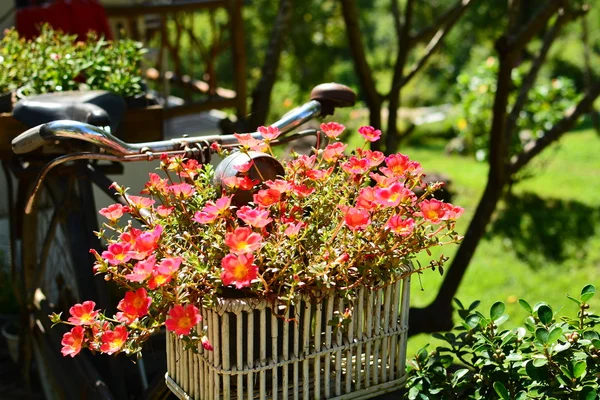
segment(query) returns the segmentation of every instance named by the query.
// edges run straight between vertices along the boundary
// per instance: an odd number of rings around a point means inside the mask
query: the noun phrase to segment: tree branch
[[[286,34],[292,16],[293,0],[280,0],[279,8],[274,23],[269,44],[261,72],[261,78],[253,92],[252,97],[252,107],[251,114],[248,120],[249,129],[253,129],[265,123],[269,107],[272,89],[275,83],[277,71],[279,64]]]
[[[446,10],[442,15],[440,15],[434,23],[423,28],[418,32],[411,34],[411,41],[414,43],[429,42],[440,28],[440,27],[444,25],[452,18],[453,18],[455,13],[460,11],[463,5],[464,0],[458,0],[455,5]]]
[[[509,168],[509,173],[513,174],[517,172],[547,147],[562,136],[565,132],[573,128],[580,117],[584,114],[588,112],[596,98],[600,95],[600,81],[588,89],[584,97],[570,114],[566,116],[558,123],[552,127],[549,131],[545,132],[544,136],[537,140],[527,144],[521,153],[512,158]]]
[[[346,26],[346,33],[352,56],[356,72],[358,76],[367,104],[371,107],[376,104],[380,104],[382,100],[382,96],[377,92],[371,69],[367,61],[361,34],[359,22],[359,13],[355,0],[341,0],[343,18]]]
[[[534,15],[530,19],[520,31],[513,36],[509,37],[508,42],[508,47],[513,51],[518,51],[527,45],[532,39],[536,35],[546,26],[548,21],[564,4],[565,0],[548,0],[546,4]]]
[[[528,99],[528,95],[536,80],[537,80],[538,74],[545,60],[551,46],[554,42],[560,30],[566,21],[565,15],[561,14],[552,27],[545,35],[542,47],[533,62],[528,72],[521,85],[517,99],[514,104],[508,117],[505,129],[505,134],[509,139],[516,125],[518,118]]]
[[[552,27],[546,34],[544,38],[543,44],[529,71],[523,81],[520,88],[518,96],[508,118],[505,130],[507,137],[511,136],[516,125],[519,115],[527,102],[528,98],[528,94],[536,81],[540,70],[546,59],[548,52],[558,35],[562,27],[567,23],[581,16],[585,15],[587,9],[583,9],[576,12],[569,12],[565,10],[559,11],[559,15]]]
[[[473,4],[476,0],[460,0],[460,7],[457,11],[453,13],[452,17],[445,22],[437,31],[427,45],[425,49],[425,54],[415,63],[407,74],[400,81],[395,84],[390,93],[406,85],[426,64],[429,59],[435,52],[443,42],[445,37],[452,29],[456,23],[469,6]]]

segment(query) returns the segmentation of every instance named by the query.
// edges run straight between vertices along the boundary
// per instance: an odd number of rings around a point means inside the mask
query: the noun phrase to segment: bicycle
[[[111,134],[117,126],[123,109],[116,96],[103,92],[97,92],[102,101],[93,95],[83,99],[80,94],[64,95],[60,102],[53,101],[51,96],[39,96],[17,105],[14,116],[26,123],[33,121],[36,125],[12,140],[13,151],[22,156],[12,169],[19,177],[18,205],[25,205],[15,213],[13,253],[22,257],[13,257],[15,277],[18,271],[19,296],[23,313],[22,322],[25,341],[21,347],[22,370],[27,375],[33,351],[44,392],[48,398],[127,398],[132,393],[143,398],[165,398],[164,371],[154,366],[136,366],[122,358],[85,357],[65,358],[60,355],[60,340],[64,331],[50,327],[48,315],[54,312],[68,311],[67,306],[81,299],[94,299],[100,308],[115,310],[115,304],[102,279],[92,275],[93,256],[88,253],[90,247],[100,252],[101,242],[91,233],[98,230],[92,184],[113,198],[116,194],[105,174],[119,170],[119,163],[149,161],[159,158],[161,154],[178,155],[207,163],[211,161],[211,144],[234,148],[239,143],[233,135],[185,137],[163,141],[133,144],[122,141]],[[337,84],[323,84],[314,88],[309,102],[291,111],[274,124],[282,133],[279,145],[305,136],[319,136],[319,131],[311,129],[284,136],[315,117],[333,114],[335,108],[354,105],[355,95],[348,87]],[[40,158],[28,155],[41,149],[49,156]],[[155,351],[156,364],[167,365],[160,357],[160,351]],[[140,377],[139,383],[128,380],[133,374]],[[145,379],[146,373],[155,383],[149,385]],[[141,360],[148,360],[149,349]],[[60,263],[52,262],[53,257],[60,258]],[[253,132],[254,138],[260,138],[260,133]],[[40,173],[34,180],[32,172]],[[111,162],[107,167],[101,161]]]

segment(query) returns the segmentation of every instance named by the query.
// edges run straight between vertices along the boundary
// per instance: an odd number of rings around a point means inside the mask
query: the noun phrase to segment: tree
[[[588,9],[588,5],[578,5],[566,0],[547,0],[521,28],[517,29],[517,19],[519,14],[520,0],[509,0],[509,20],[505,32],[496,42],[495,46],[499,60],[499,67],[490,136],[489,151],[489,170],[487,184],[464,238],[447,272],[441,287],[434,301],[424,308],[410,310],[410,334],[442,331],[452,329],[452,301],[480,240],[483,236],[494,211],[510,183],[519,171],[546,148],[575,126],[580,117],[589,111],[594,101],[600,94],[600,81],[588,87],[584,95],[573,110],[566,112],[564,118],[545,132],[541,138],[531,142],[518,154],[511,155],[509,151],[510,137],[516,133],[517,120],[528,98],[527,94],[535,84],[536,80],[550,48],[564,25],[585,14]],[[513,69],[517,66],[523,52],[533,39],[544,32],[542,47],[533,58],[531,65],[520,86],[516,88],[511,77]],[[517,95],[514,105],[509,109],[509,97],[514,90]]]
[[[370,125],[377,127],[382,127],[381,113],[384,102],[388,101],[388,113],[384,144],[387,154],[395,151],[401,139],[397,126],[398,122],[398,109],[401,103],[401,91],[423,68],[435,52],[440,48],[444,39],[460,19],[469,6],[473,4],[478,0],[459,0],[451,7],[441,14],[431,25],[423,27],[418,31],[414,31],[414,16],[417,2],[413,0],[406,0],[403,12],[398,0],[392,0],[390,6],[391,12],[394,18],[396,40],[398,45],[393,70],[393,76],[388,93],[383,94],[378,91],[375,82],[374,75],[368,62],[359,21],[360,12],[355,0],[341,0],[342,12],[346,28],[346,33],[356,73],[359,79],[365,102],[369,110]],[[426,43],[423,54],[407,69],[407,65],[412,51],[421,43]],[[379,149],[381,143],[377,142],[373,144],[373,149]]]
[[[261,77],[252,94],[252,106],[251,113],[248,119],[248,129],[253,130],[259,126],[264,125],[268,114],[272,90],[275,83],[277,72],[280,62],[281,53],[283,49],[285,39],[291,20],[293,8],[293,0],[280,0],[278,12],[274,22],[269,43],[261,71]]]

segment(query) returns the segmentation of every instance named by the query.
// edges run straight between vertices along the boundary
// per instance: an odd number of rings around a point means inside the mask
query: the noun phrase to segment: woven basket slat
[[[321,328],[322,330],[322,325],[323,303],[319,302],[316,306],[315,314],[315,327],[314,344],[315,352],[317,353],[321,351],[322,342],[323,338]],[[314,399],[316,400],[320,398],[321,394],[321,382],[322,378],[321,363],[321,356],[319,356],[314,358],[314,368],[313,372],[314,376]]]
[[[352,390],[352,378],[355,376],[354,372],[353,351],[353,347],[349,347],[345,354],[346,360],[346,368],[345,375],[346,379],[345,386],[345,393],[350,393]],[[354,333],[356,322],[352,317],[349,325],[347,335],[347,339],[350,344],[354,343]]]
[[[368,291],[367,296],[367,309],[365,332],[366,339],[371,339],[373,332],[373,323],[374,301],[374,291]],[[365,364],[364,381],[365,387],[370,386],[371,378],[371,358],[372,342],[368,340],[366,344],[365,357]]]
[[[221,337],[222,361],[223,369],[228,370],[230,369],[230,345],[229,341],[230,331],[229,314],[226,313],[220,317],[222,319],[221,330],[222,328]],[[225,400],[230,400],[231,395],[230,390],[230,375],[223,375],[223,391],[222,398]]]
[[[271,359],[270,364],[275,366],[278,362],[278,354],[279,332],[279,322],[275,314],[272,313],[271,318]],[[271,390],[272,396],[272,400],[278,400],[278,380],[279,376],[277,367],[275,367],[271,370],[272,374]]]
[[[325,356],[324,377],[325,397],[329,398],[331,394],[330,383],[331,353],[327,352]],[[332,343],[332,328],[328,323],[325,329],[325,349],[331,349]],[[334,304],[333,299],[327,297],[326,301],[327,305],[325,322],[330,321],[333,316],[333,310]]]
[[[203,321],[196,328],[199,333],[207,326],[206,333],[215,350],[208,351],[198,344],[197,353],[184,349],[184,342],[171,332],[167,337],[167,383],[173,392],[183,399],[215,400],[220,399],[241,400],[292,399],[327,399],[344,400],[368,398],[401,387],[406,379],[405,365],[409,299],[409,280],[406,278],[380,289],[358,288],[356,299],[344,299],[333,295],[320,299],[306,297],[276,315],[272,303],[258,299],[219,300],[214,307],[200,306]],[[328,322],[337,320],[347,308],[352,310],[351,320],[343,328],[335,328]]]
[[[303,330],[302,339],[302,355],[305,356],[311,353],[310,344],[313,337],[311,333],[312,314],[311,313],[311,305],[310,301],[304,301],[304,311],[303,318],[304,322],[302,330]],[[309,400],[310,386],[309,359],[306,357],[302,363],[303,397],[303,400]]]
[[[260,366],[265,366],[267,362],[266,358],[267,344],[266,313],[266,309],[262,309],[260,312]],[[260,373],[260,398],[265,398],[266,394],[266,372],[263,368]]]
[[[289,360],[289,330],[290,324],[289,320],[290,314],[289,308],[287,308],[284,315],[283,330],[283,336],[282,359],[284,362]],[[282,400],[288,400],[288,390],[286,390],[288,387],[288,374],[289,370],[288,365],[284,365],[282,375],[282,385],[283,391]]]
[[[239,312],[236,316],[236,366],[238,371],[242,371],[244,367],[243,360],[243,340],[244,336],[243,325],[243,314]],[[239,374],[237,376],[237,399],[243,399],[243,375]]]
[[[247,336],[247,367],[251,370],[255,367],[254,356],[254,311],[248,314],[247,326],[248,328],[246,332]],[[252,400],[254,397],[253,390],[254,386],[253,377],[254,373],[250,372],[247,378],[247,399]]]

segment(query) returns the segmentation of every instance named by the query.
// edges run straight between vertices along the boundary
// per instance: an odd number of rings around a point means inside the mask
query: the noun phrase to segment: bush
[[[484,64],[460,74],[457,80],[457,90],[461,103],[456,121],[456,128],[459,137],[463,138],[465,150],[474,154],[479,161],[486,161],[489,148],[489,140],[493,114],[492,110],[495,96],[498,67],[498,61],[490,56]],[[519,153],[528,142],[541,138],[547,130],[563,118],[565,112],[575,105],[580,97],[572,80],[565,77],[557,77],[551,80],[539,78],[537,84],[532,87],[528,94],[527,101],[517,120],[517,133],[510,138],[509,149],[511,155]],[[512,80],[516,88],[520,87],[524,78],[523,66],[513,70]],[[509,99],[510,109],[516,100],[518,91],[514,89]]]
[[[28,95],[71,90],[107,90],[125,97],[134,96],[142,92],[140,64],[144,51],[140,43],[130,40],[108,41],[94,34],[89,34],[86,41],[76,41],[76,35],[66,35],[46,25],[41,28],[40,35],[35,39],[28,41],[20,37],[14,29],[7,30],[4,37],[0,42],[0,93],[6,93],[22,88],[23,94]]]
[[[600,335],[594,328],[600,324],[600,317],[589,310],[588,302],[595,293],[594,285],[586,285],[578,298],[568,296],[578,307],[576,316],[558,318],[550,306],[543,302],[532,306],[520,298],[519,303],[529,314],[523,326],[510,330],[500,330],[499,326],[508,319],[503,302],[497,302],[492,305],[488,317],[477,311],[479,300],[466,308],[457,299],[458,312],[462,320],[455,333],[433,334],[435,338],[445,341],[447,345],[437,347],[435,351],[428,352],[426,348],[420,349],[408,368],[409,377],[406,386],[408,399],[581,399],[590,400],[598,398],[600,371]]]

